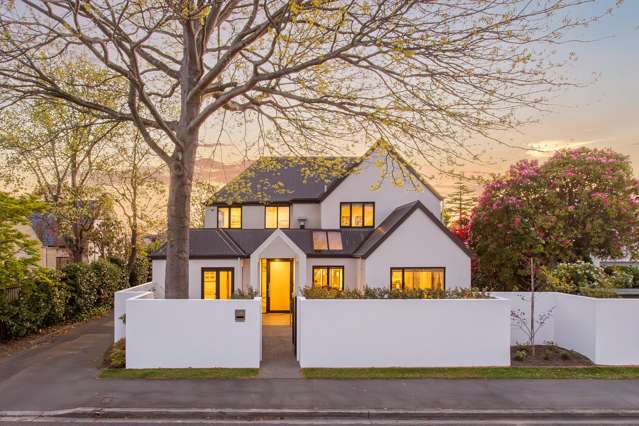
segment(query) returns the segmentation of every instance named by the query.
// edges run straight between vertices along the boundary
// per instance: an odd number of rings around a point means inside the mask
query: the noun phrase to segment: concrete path
[[[69,409],[78,407],[170,409],[240,409],[365,410],[583,410],[622,410],[639,408],[639,381],[555,380],[542,381],[530,380],[316,380],[293,379],[168,381],[153,380],[97,379],[102,354],[112,341],[112,317],[107,316],[82,325],[47,345],[28,350],[0,362],[0,411]]]
[[[290,314],[267,314],[263,315],[262,342],[262,360],[258,377],[262,379],[275,379],[302,378],[300,368],[295,356],[292,341],[292,328],[290,324]]]

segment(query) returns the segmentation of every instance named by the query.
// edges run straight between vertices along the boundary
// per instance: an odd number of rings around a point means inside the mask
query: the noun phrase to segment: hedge
[[[397,289],[380,288],[348,289],[341,290],[332,288],[318,287],[305,287],[302,291],[304,297],[308,299],[487,299],[491,297],[487,293],[476,289],[465,289],[457,288],[449,290],[439,289],[407,289],[403,290]]]
[[[4,291],[0,291],[0,328],[4,329],[4,337],[11,338],[21,337],[36,332],[44,327],[68,321],[72,321],[84,318],[97,310],[110,308],[113,303],[113,293],[128,286],[127,271],[117,263],[106,260],[99,260],[89,264],[70,264],[60,271],[34,267],[12,284],[20,287],[18,299],[8,300]]]

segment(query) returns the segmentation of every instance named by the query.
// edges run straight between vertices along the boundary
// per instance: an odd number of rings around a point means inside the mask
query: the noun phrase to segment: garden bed
[[[99,377],[103,379],[154,379],[159,380],[182,379],[238,379],[251,378],[257,376],[259,369],[245,368],[177,368],[149,369],[135,369],[107,368],[102,370]]]
[[[544,366],[547,367],[561,367],[592,366],[593,364],[591,360],[579,353],[553,345],[535,345],[535,353],[534,357],[530,346],[513,346],[511,349],[511,366],[516,367]]]

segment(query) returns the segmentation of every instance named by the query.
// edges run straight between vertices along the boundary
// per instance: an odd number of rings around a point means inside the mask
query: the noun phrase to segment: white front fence
[[[114,343],[124,338],[125,338],[126,322],[126,301],[131,298],[141,296],[147,298],[153,297],[154,286],[154,282],[148,282],[143,284],[118,291],[114,295]]]
[[[261,299],[202,300],[198,299],[144,299],[139,296],[129,299],[126,303],[126,368],[259,368],[261,357]]]
[[[381,300],[347,299],[331,300],[307,299],[301,296],[297,298],[298,358],[301,368],[324,367],[330,368],[347,367],[433,367],[476,366],[510,366],[510,302],[505,299],[449,299],[435,300],[401,299]]]
[[[608,365],[626,365],[639,364],[639,299],[603,299],[549,292],[540,292],[535,294],[535,304],[536,320],[551,311],[549,319],[537,334],[536,343],[551,342],[559,346],[581,353],[597,364]],[[512,308],[521,310],[530,321],[530,293],[494,292],[493,295],[511,300]],[[511,344],[526,344],[529,337],[513,322],[511,336]]]

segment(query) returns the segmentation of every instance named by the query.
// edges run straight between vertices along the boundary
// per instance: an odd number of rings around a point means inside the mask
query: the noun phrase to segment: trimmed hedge
[[[101,259],[90,264],[70,264],[60,271],[41,268],[33,268],[11,284],[18,284],[21,290],[16,300],[8,300],[4,292],[0,290],[0,323],[8,338],[22,337],[36,332],[44,327],[68,321],[78,320],[90,316],[93,312],[110,308],[113,303],[113,293],[128,286],[127,271],[116,263]]]
[[[356,289],[350,289],[340,290],[331,288],[305,287],[302,294],[308,299],[489,299],[490,297],[487,293],[476,289],[458,289],[444,290],[422,289],[408,289],[404,290],[383,288],[374,288],[366,287],[362,290]]]

